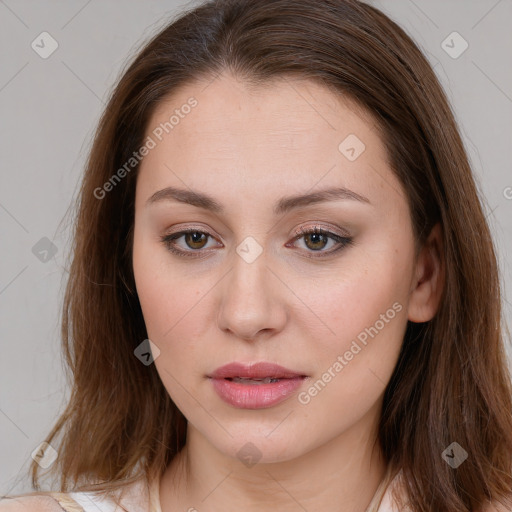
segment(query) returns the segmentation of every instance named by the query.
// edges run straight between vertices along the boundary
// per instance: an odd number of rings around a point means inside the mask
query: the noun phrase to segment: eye
[[[293,239],[293,242],[304,238],[304,244],[308,252],[313,252],[320,253],[319,256],[308,256],[311,257],[320,257],[329,255],[353,243],[353,239],[350,237],[337,234],[318,226],[314,226],[313,228],[301,228]],[[329,246],[329,250],[322,250],[328,247]],[[332,242],[330,246],[328,245]]]
[[[304,238],[305,250],[307,252],[319,253],[317,255],[307,257],[321,257],[330,255],[353,243],[353,239],[330,231],[318,226],[311,228],[301,228],[294,237],[292,243]],[[161,237],[161,241],[171,253],[180,256],[196,258],[205,256],[208,251],[201,251],[208,248],[208,241],[214,237],[210,234],[195,228],[190,228]],[[182,237],[185,247],[177,243]],[[287,243],[286,247],[294,246],[293,244]],[[328,246],[330,250],[323,250]]]
[[[170,252],[179,256],[196,257],[204,256],[204,252],[198,252],[202,249],[207,248],[207,243],[209,238],[214,238],[209,233],[192,228],[164,236],[160,239]],[[177,241],[182,238],[187,248],[191,250],[178,246]]]

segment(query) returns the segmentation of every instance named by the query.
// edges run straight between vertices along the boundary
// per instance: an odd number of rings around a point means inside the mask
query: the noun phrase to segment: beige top
[[[47,492],[8,498],[0,499],[0,512],[60,512],[64,511],[73,512],[162,512],[159,497],[159,480],[155,479],[150,485],[145,477],[125,488],[117,503],[105,497],[99,497],[93,492],[71,492],[67,493]],[[396,485],[400,485],[400,471],[393,478],[389,470],[379,486],[366,512],[399,512],[392,501],[391,491]],[[401,512],[405,512],[402,508]]]

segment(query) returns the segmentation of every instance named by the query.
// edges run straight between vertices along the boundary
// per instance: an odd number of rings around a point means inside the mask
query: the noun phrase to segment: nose
[[[287,320],[287,310],[285,302],[285,286],[275,277],[274,272],[267,265],[266,259],[263,254],[250,264],[235,254],[232,269],[223,281],[223,286],[219,291],[221,295],[219,302],[218,327],[225,332],[229,333],[238,338],[246,340],[255,340],[264,336],[269,337],[283,329]]]

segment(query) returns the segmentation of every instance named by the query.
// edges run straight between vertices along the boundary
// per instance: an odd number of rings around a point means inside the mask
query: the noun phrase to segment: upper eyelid
[[[306,226],[302,225],[299,229],[296,230],[296,236],[303,236],[304,234],[308,234],[315,231],[323,232],[327,234],[331,234],[336,236],[348,238],[351,236],[347,230],[338,227],[338,228],[317,224],[307,225]]]
[[[322,234],[331,235],[337,236],[343,238],[348,238],[351,236],[346,232],[339,233],[330,228],[319,225],[313,225],[305,227],[303,226],[298,229],[293,236],[294,240],[302,237],[308,234],[315,232],[321,232]],[[206,235],[212,238],[218,238],[208,231],[203,228],[198,228],[194,226],[190,227],[186,227],[181,229],[164,235],[164,237],[169,237],[178,235],[182,236],[188,233],[193,232],[198,232]]]
[[[292,236],[298,236],[303,234],[303,232],[309,233],[310,231],[317,230],[325,231],[325,232],[342,237],[352,237],[348,230],[325,222],[319,221],[315,224],[315,221],[301,223],[299,228],[294,229],[295,234]],[[180,229],[168,233],[168,236],[193,231],[200,232],[212,237],[216,237],[216,235],[212,234],[208,229],[202,226],[193,224],[184,226]]]

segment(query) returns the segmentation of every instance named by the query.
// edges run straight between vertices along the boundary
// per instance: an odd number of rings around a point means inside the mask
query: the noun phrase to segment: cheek
[[[302,330],[311,332],[313,319],[317,329],[321,328],[321,335],[316,335],[316,351],[322,355],[323,366],[326,370],[334,364],[340,354],[348,364],[342,369],[345,374],[353,373],[354,379],[358,375],[363,375],[361,368],[368,374],[368,368],[375,368],[376,374],[382,374],[384,381],[391,374],[401,346],[407,323],[407,306],[409,298],[410,278],[413,267],[413,245],[405,243],[400,249],[384,244],[376,245],[373,250],[358,251],[344,259],[338,270],[331,272],[331,279],[316,275],[317,279],[297,281],[297,295],[308,298],[307,303],[310,309],[315,312],[322,321],[323,327],[308,314],[303,316]]]
[[[341,426],[337,423],[333,428],[347,428],[364,416],[382,395],[396,365],[407,323],[406,305],[407,287],[401,282],[399,287],[392,274],[385,279],[378,275],[379,266],[360,273],[354,272],[340,284],[335,283],[312,297],[310,288],[310,297],[317,304],[311,308],[322,312],[322,319],[329,328],[322,336],[316,336],[311,352],[317,359],[314,375],[309,384],[299,396],[299,403],[304,404],[304,411],[312,418],[323,418],[327,408],[333,417],[340,418]]]
[[[141,251],[137,257],[134,250],[134,271],[137,289],[147,331],[148,337],[158,348],[160,352],[154,363],[161,380],[169,395],[180,410],[190,412],[190,396],[199,396],[199,390],[194,387],[201,383],[205,366],[201,363],[205,349],[200,340],[204,339],[204,325],[208,324],[208,313],[205,306],[207,301],[201,299],[208,290],[200,288],[202,281],[178,272],[170,266],[168,262],[157,261],[156,257],[150,255],[150,251]]]
[[[215,284],[215,279],[207,272],[202,276],[192,275],[185,266],[172,263],[168,254],[149,240],[138,240],[136,233],[134,237],[133,268],[137,291],[149,339],[159,348],[160,354],[155,363],[164,383],[168,389],[174,385],[164,370],[178,378],[182,374],[191,377],[194,369],[190,362],[201,360],[204,349],[200,342],[207,337],[206,330],[214,321],[211,305],[208,306],[209,292]],[[205,369],[197,365],[198,371]]]
[[[133,269],[136,288],[149,338],[160,348],[161,342],[166,334],[173,326],[173,321],[177,311],[184,307],[184,300],[178,300],[177,288],[180,290],[180,298],[187,291],[175,281],[169,279],[169,270],[161,254],[165,254],[143,230],[138,230],[136,225],[134,236],[134,241],[132,257],[133,261]]]
[[[180,273],[168,265],[151,265],[151,259],[147,258],[134,265],[134,270],[137,290],[149,338],[153,337],[160,349],[173,344],[173,340],[187,332],[187,339],[192,342],[197,339],[200,328],[200,321],[204,322],[205,315],[207,314],[204,297],[208,289],[207,283],[185,273]]]

